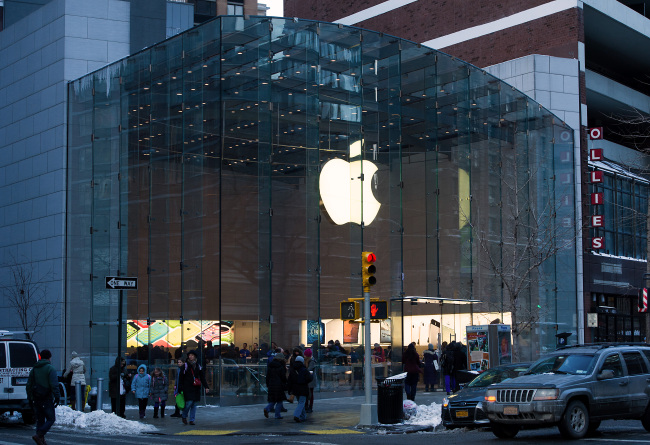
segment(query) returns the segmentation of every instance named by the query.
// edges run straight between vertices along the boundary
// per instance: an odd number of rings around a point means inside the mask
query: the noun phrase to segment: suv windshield
[[[561,374],[584,375],[591,373],[595,364],[595,358],[594,354],[565,354],[563,355],[555,355],[541,359],[528,370],[527,374],[535,374],[552,373]]]

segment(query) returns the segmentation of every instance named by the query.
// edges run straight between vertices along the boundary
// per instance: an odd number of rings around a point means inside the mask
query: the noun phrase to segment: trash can
[[[386,424],[394,424],[403,422],[403,394],[404,388],[403,383],[403,379],[384,379],[378,380],[377,413],[379,423]]]

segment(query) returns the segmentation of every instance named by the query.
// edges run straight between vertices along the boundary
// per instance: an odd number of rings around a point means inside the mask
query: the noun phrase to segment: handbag
[[[182,392],[177,394],[175,399],[176,405],[179,409],[183,409],[185,406],[185,402],[184,395]]]
[[[200,379],[194,376],[193,370],[191,370],[193,378],[193,386],[201,386],[202,384]]]

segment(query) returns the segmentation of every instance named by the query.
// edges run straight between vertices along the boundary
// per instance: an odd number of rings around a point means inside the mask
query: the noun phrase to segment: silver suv
[[[640,419],[646,431],[650,431],[650,348],[646,345],[634,345],[604,344],[600,345],[581,345],[561,349],[535,362],[524,375],[489,387],[486,392],[484,407],[494,434],[501,438],[512,438],[523,427],[557,426],[564,437],[578,439],[597,429],[603,419]]]

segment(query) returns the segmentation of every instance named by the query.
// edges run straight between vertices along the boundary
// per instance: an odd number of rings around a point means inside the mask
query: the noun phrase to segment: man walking
[[[46,445],[45,436],[55,421],[55,408],[58,404],[60,397],[58,382],[57,373],[50,361],[52,355],[49,350],[45,349],[40,354],[41,359],[36,363],[29,375],[26,387],[27,396],[34,409],[36,416],[36,434],[31,437],[38,445]]]

